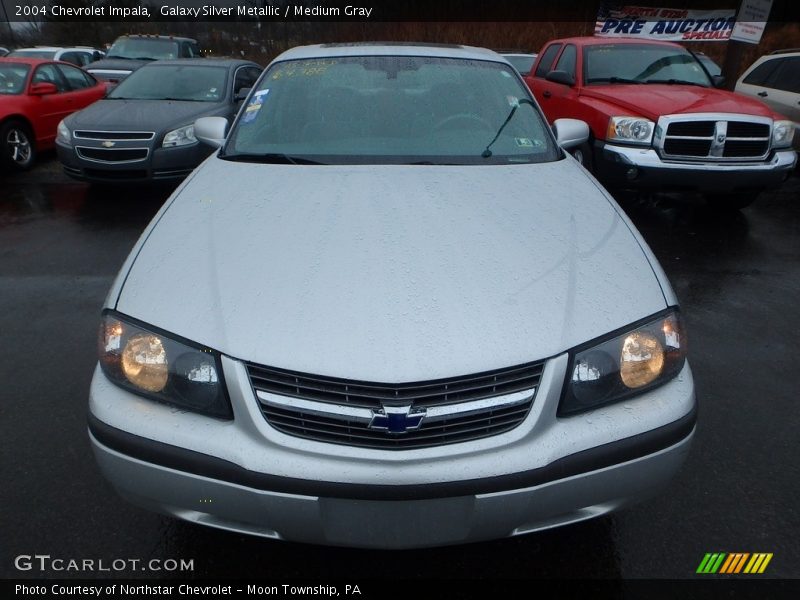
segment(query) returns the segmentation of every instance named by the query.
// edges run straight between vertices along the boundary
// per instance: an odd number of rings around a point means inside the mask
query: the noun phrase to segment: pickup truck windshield
[[[657,83],[697,85],[711,87],[711,82],[706,72],[696,59],[687,51],[681,48],[644,43],[642,44],[607,44],[586,46],[584,52],[584,79],[587,84],[632,83]]]
[[[116,41],[107,52],[106,58],[113,59],[159,60],[166,59],[175,59],[180,57],[179,52],[178,42],[170,40],[165,40],[154,38],[123,38]]]
[[[507,65],[486,61],[446,58],[403,56],[360,56],[288,61],[272,65],[250,97],[230,135],[221,157],[230,160],[275,162],[277,156],[284,162],[308,163],[407,164],[500,164],[554,161],[560,156],[544,118],[540,115],[518,75]]]

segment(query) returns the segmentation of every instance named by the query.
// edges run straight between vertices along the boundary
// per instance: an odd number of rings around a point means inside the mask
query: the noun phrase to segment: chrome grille
[[[718,161],[764,160],[769,153],[772,121],[766,118],[743,115],[704,115],[683,115],[664,117],[659,121],[659,129],[664,132],[662,138],[656,137],[656,145],[660,148],[662,156],[667,159]]]
[[[77,139],[112,140],[130,140],[143,141],[152,140],[155,136],[155,132],[137,131],[105,131],[83,130],[77,130],[73,132],[73,136]]]
[[[499,434],[518,426],[529,412],[545,363],[539,362],[460,377],[423,382],[391,384],[358,381],[318,376],[251,364],[246,366],[264,418],[276,429],[291,436],[325,442],[380,449],[398,450],[429,447],[468,441]],[[393,414],[400,414],[399,420],[421,418],[420,422],[400,431],[389,426],[382,428],[377,421],[390,423]]]
[[[147,158],[149,151],[147,148],[129,148],[111,149],[77,146],[76,150],[79,156],[88,160],[99,162],[113,163],[141,161]]]

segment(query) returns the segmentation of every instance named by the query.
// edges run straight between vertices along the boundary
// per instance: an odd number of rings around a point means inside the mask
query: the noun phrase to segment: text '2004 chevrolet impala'
[[[667,483],[685,459],[694,430],[696,405],[682,321],[674,293],[649,248],[610,196],[562,149],[586,142],[589,130],[581,121],[559,120],[551,131],[517,72],[493,51],[456,46],[337,44],[292,49],[277,58],[263,75],[230,128],[222,117],[201,118],[194,126],[198,139],[221,146],[172,194],[131,253],[106,299],[99,339],[100,360],[90,391],[90,438],[101,470],[123,497],[140,506],[208,526],[272,538],[343,546],[399,548],[453,544],[517,535],[602,515],[652,494]]]

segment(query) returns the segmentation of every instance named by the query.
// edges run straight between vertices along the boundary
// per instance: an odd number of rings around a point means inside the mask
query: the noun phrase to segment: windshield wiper
[[[680,85],[690,85],[702,87],[708,87],[701,83],[685,80],[671,78],[669,79],[648,79],[643,83],[652,84],[657,84]]]
[[[131,60],[129,57],[118,55],[107,55],[103,58],[108,59],[118,59]]]
[[[587,80],[587,83],[600,83],[623,84],[640,84],[645,83],[639,80],[625,78],[615,77],[604,77],[602,78],[592,78]]]
[[[282,153],[247,153],[225,154],[220,153],[218,158],[238,162],[253,162],[271,164],[315,165],[321,165],[326,163],[324,163],[296,156],[292,156]]]
[[[488,158],[492,156],[491,146],[495,143],[508,123],[509,123],[522,102],[528,104],[535,108],[535,105],[528,99],[523,98],[518,100],[513,106],[507,117],[500,127],[493,139],[489,143],[481,154],[481,157]]]

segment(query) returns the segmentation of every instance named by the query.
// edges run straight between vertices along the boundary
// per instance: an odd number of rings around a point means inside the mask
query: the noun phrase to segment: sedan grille
[[[683,116],[662,118],[661,124],[666,133],[661,144],[663,158],[712,161],[741,160],[764,160],[770,150],[771,124],[770,119],[748,120],[737,115],[735,119],[728,120],[694,119]]]
[[[155,136],[155,132],[137,131],[106,131],[84,130],[76,130],[73,134],[76,139],[111,140],[132,140],[143,141],[152,140]]]
[[[265,418],[275,429],[292,436],[324,442],[379,449],[398,450],[430,447],[479,439],[508,431],[519,425],[529,413],[540,380],[544,363],[540,362],[466,376],[424,382],[389,384],[358,381],[318,376],[251,364],[247,365],[248,374]]]
[[[143,160],[147,158],[149,151],[147,148],[134,148],[112,149],[81,147],[75,147],[79,156],[88,160],[110,163],[131,162]]]

